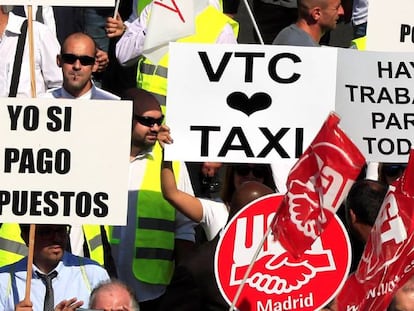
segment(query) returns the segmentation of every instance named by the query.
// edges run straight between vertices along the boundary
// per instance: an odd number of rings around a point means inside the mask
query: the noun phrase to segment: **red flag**
[[[364,156],[346,135],[338,126],[340,118],[332,112],[313,141],[289,173],[287,184],[287,192],[275,217],[272,224],[272,232],[285,248],[295,257],[300,257],[305,250],[309,249],[314,242],[327,226],[329,218],[336,212],[345,196],[359,174],[365,162]]]
[[[366,245],[356,272],[346,282],[338,297],[338,310],[360,310],[381,311],[386,310],[396,290],[404,284],[414,273],[414,250],[413,246],[414,240],[414,149],[411,149],[409,163],[403,175],[390,186]]]

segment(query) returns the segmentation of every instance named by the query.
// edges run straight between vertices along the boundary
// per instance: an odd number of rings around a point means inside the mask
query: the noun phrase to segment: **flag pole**
[[[230,307],[229,311],[231,311],[235,310],[235,305],[237,302],[241,294],[242,290],[253,267],[254,263],[255,263],[264,243],[269,235],[271,231],[271,226],[269,226],[265,234],[259,244],[248,267],[240,284]]]
[[[260,44],[264,45],[264,42],[262,36],[260,32],[257,24],[248,2],[248,0],[243,0],[248,13],[253,24],[253,26],[256,32],[259,39]]]

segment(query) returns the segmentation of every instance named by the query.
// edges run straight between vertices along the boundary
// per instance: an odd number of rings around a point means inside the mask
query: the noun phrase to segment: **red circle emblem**
[[[265,241],[249,275],[238,300],[235,305],[239,311],[315,310],[325,305],[334,298],[343,285],[349,273],[351,259],[350,242],[346,231],[340,220],[335,215],[330,221],[324,232],[313,244],[311,249],[305,252],[300,259],[296,259],[287,252],[270,234]],[[232,219],[223,232],[217,247],[215,257],[215,272],[218,286],[223,296],[230,305],[233,300],[251,261],[262,239],[266,232],[283,197],[279,194],[273,194],[259,199],[251,203],[244,208]]]

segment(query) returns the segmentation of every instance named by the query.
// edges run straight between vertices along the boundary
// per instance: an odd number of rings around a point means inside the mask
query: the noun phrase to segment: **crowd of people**
[[[214,278],[214,253],[221,231],[229,220],[246,204],[263,195],[279,192],[271,164],[215,163],[186,163],[163,161],[163,145],[173,143],[165,116],[167,89],[168,51],[155,63],[142,55],[152,3],[148,0],[121,1],[120,11],[115,16],[112,8],[75,7],[33,7],[35,87],[31,83],[30,59],[27,41],[27,7],[0,5],[0,97],[25,97],[110,100],[127,99],[133,102],[128,189],[127,225],[123,226],[85,225],[36,225],[33,255],[33,270],[27,268],[30,225],[0,223],[0,310],[40,310],[73,311],[81,307],[108,311],[214,310],[225,310],[229,307],[220,294]],[[301,0],[295,1],[253,0],[253,10],[265,44],[317,46],[329,43],[329,34],[344,17],[353,24],[354,40],[365,37],[367,14],[367,1],[351,0]],[[339,213],[348,230],[354,252],[352,270],[356,268],[363,248],[378,213],[389,184],[404,172],[404,164],[380,163],[373,179],[362,170],[358,181],[353,186]],[[177,41],[218,44],[225,43],[238,44],[238,23],[234,20],[240,3],[234,0],[200,0],[195,7],[195,33]],[[408,293],[413,285],[407,283],[397,292],[389,310],[414,310],[407,306],[413,298]],[[26,297],[26,279],[31,278],[30,296]],[[325,309],[335,310],[334,302]]]

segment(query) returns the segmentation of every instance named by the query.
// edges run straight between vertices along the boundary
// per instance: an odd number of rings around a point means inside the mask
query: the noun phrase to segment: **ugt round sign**
[[[325,231],[313,244],[311,249],[305,252],[301,258],[295,260],[270,234],[264,243],[244,286],[236,305],[238,310],[243,311],[316,310],[325,305],[336,296],[346,279],[349,271],[351,259],[350,242],[346,231],[339,219],[335,216],[331,220]],[[259,199],[246,206],[233,218],[224,231],[218,244],[215,256],[215,272],[218,285],[223,296],[230,305],[234,298],[252,258],[268,228],[283,197],[282,195],[273,194]]]

